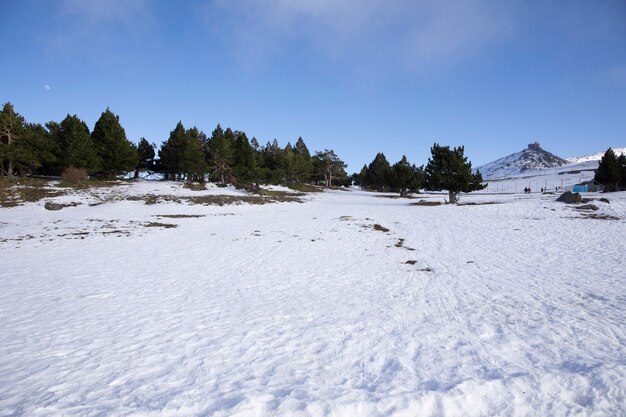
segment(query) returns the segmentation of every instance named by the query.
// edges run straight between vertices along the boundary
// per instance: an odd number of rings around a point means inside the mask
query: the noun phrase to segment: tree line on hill
[[[624,154],[616,155],[612,148],[608,148],[599,163],[598,167],[595,171],[594,181],[605,186],[605,191],[610,192],[626,190],[626,155]]]
[[[51,121],[44,125],[28,122],[7,102],[0,112],[0,172],[11,179],[15,175],[35,175],[58,176],[68,169],[82,169],[89,175],[102,178],[113,178],[133,171],[137,178],[140,171],[160,172],[169,180],[229,183],[238,184],[321,183],[331,186],[349,185],[351,181],[345,171],[346,165],[331,148],[311,155],[303,139],[299,137],[294,145],[288,144],[282,149],[275,139],[262,147],[254,136],[250,141],[245,132],[222,128],[218,123],[210,137],[195,127],[186,129],[180,121],[156,153],[156,146],[143,137],[136,146],[128,139],[117,115],[106,108],[91,132],[85,122],[75,115],[69,115],[60,122]]]
[[[448,203],[457,203],[460,192],[470,192],[484,189],[482,176],[479,171],[473,173],[470,163],[464,155],[464,146],[452,148],[435,143],[431,149],[431,155],[425,167],[409,163],[406,156],[391,166],[383,153],[378,153],[369,165],[364,165],[360,173],[352,175],[354,182],[363,188],[378,191],[398,192],[402,196],[424,189],[428,191],[438,191],[447,190],[449,194]]]
[[[302,137],[282,148],[275,139],[262,147],[254,137],[249,140],[245,132],[222,127],[218,124],[209,136],[195,127],[186,129],[180,121],[155,153],[156,146],[143,137],[136,145],[128,139],[117,115],[107,108],[95,124],[93,131],[76,115],[68,115],[60,122],[51,121],[44,125],[28,122],[7,102],[0,112],[0,172],[10,178],[16,175],[34,175],[57,176],[69,171],[83,170],[84,174],[102,178],[111,178],[134,171],[135,178],[143,171],[162,173],[165,179],[192,182],[212,181],[217,183],[243,185],[310,183],[341,186],[356,184],[366,189],[397,192],[402,196],[423,189],[433,191],[449,190],[449,203],[457,202],[459,192],[470,192],[484,188],[480,172],[473,173],[462,146],[454,148],[434,144],[427,165],[419,167],[409,162],[405,156],[391,166],[383,153],[378,153],[372,162],[350,177],[345,172],[346,165],[331,148],[311,154]]]

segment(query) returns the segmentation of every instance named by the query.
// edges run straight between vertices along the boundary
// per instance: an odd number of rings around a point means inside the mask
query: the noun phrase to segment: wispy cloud
[[[145,26],[149,12],[149,8],[146,0],[62,0],[55,16],[54,16],[58,24],[55,30],[46,35],[45,42],[56,51],[70,52],[74,51],[82,53],[87,50],[101,48],[121,39],[136,38]]]
[[[507,1],[501,2],[482,0],[469,1],[465,0],[391,0],[212,0],[204,6],[211,24],[227,30],[228,36],[234,35],[236,49],[243,58],[255,60],[269,59],[285,48],[300,45],[312,48],[325,59],[350,65],[363,65],[383,70],[391,68],[414,71],[430,71],[463,61],[469,56],[510,36],[515,30],[515,11]],[[225,27],[212,17],[226,14]]]

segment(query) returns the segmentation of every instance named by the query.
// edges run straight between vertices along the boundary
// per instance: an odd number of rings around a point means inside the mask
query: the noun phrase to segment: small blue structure
[[[588,185],[584,185],[578,184],[573,186],[572,192],[576,193],[576,192],[580,193],[581,192],[588,192]]]

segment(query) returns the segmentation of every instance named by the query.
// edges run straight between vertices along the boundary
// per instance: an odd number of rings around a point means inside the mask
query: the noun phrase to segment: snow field
[[[610,195],[611,204],[598,203],[601,213],[621,220],[590,220],[568,206],[553,201],[557,196],[464,196],[462,202],[497,202],[502,204],[467,206],[413,206],[414,200],[380,198],[374,193],[334,191],[306,196],[306,202],[261,205],[210,206],[122,201],[90,207],[85,204],[50,213],[40,203],[0,210],[0,382],[0,416],[8,416],[482,416],[618,416],[626,413],[626,278],[624,274],[626,193]],[[124,188],[124,193],[171,193],[170,184],[142,182]],[[154,221],[178,225],[170,229],[139,226]],[[128,232],[122,235],[100,233],[104,224]],[[424,196],[428,200],[442,201],[444,196]],[[167,217],[163,215],[199,215],[204,217]],[[17,242],[14,236],[34,236]],[[374,230],[376,223],[390,231]]]

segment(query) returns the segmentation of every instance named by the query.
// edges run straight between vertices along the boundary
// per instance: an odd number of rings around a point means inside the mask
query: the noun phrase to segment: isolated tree
[[[13,105],[7,101],[0,112],[0,167],[3,174],[5,173],[10,180],[13,176],[14,167],[13,165],[16,154],[15,142],[23,133],[25,121],[23,117],[14,111]],[[5,167],[5,160],[6,162],[6,170]]]
[[[608,148],[595,171],[594,179],[597,183],[605,185],[605,192],[610,192],[617,191],[622,180],[621,175],[621,168],[617,158],[614,152],[611,148]]]
[[[335,153],[333,149],[329,150],[327,149],[323,151],[319,151],[315,154],[314,161],[316,172],[323,177],[327,187],[331,187],[333,179],[341,178],[347,176],[345,169],[346,165]]]
[[[464,155],[464,147],[462,146],[451,149],[449,146],[441,146],[435,143],[431,149],[431,155],[424,171],[425,179],[425,190],[434,191],[448,190],[449,194],[449,203],[457,203],[459,192],[469,192],[483,189],[487,186],[482,184],[482,177],[480,172],[472,173],[471,164]]]
[[[154,169],[155,147],[157,146],[154,144],[150,144],[143,136],[138,143],[137,150],[137,163],[134,176],[135,179],[139,177],[139,170],[147,170],[149,171]]]
[[[71,116],[68,114],[64,120],[60,123],[53,133],[56,138],[59,148],[60,163],[62,167],[84,168],[90,173],[100,171],[100,161],[86,124],[75,115]]]
[[[95,125],[91,136],[101,162],[101,174],[106,177],[113,177],[121,173],[125,173],[136,168],[138,160],[137,149],[134,144],[127,139],[125,131],[119,121],[119,116],[116,115],[107,108],[101,115]]]
[[[392,183],[392,187],[399,192],[402,197],[406,196],[407,192],[415,192],[419,190],[423,184],[423,174],[422,169],[410,164],[405,155],[403,155],[402,159],[393,165],[392,170],[393,179]]]

